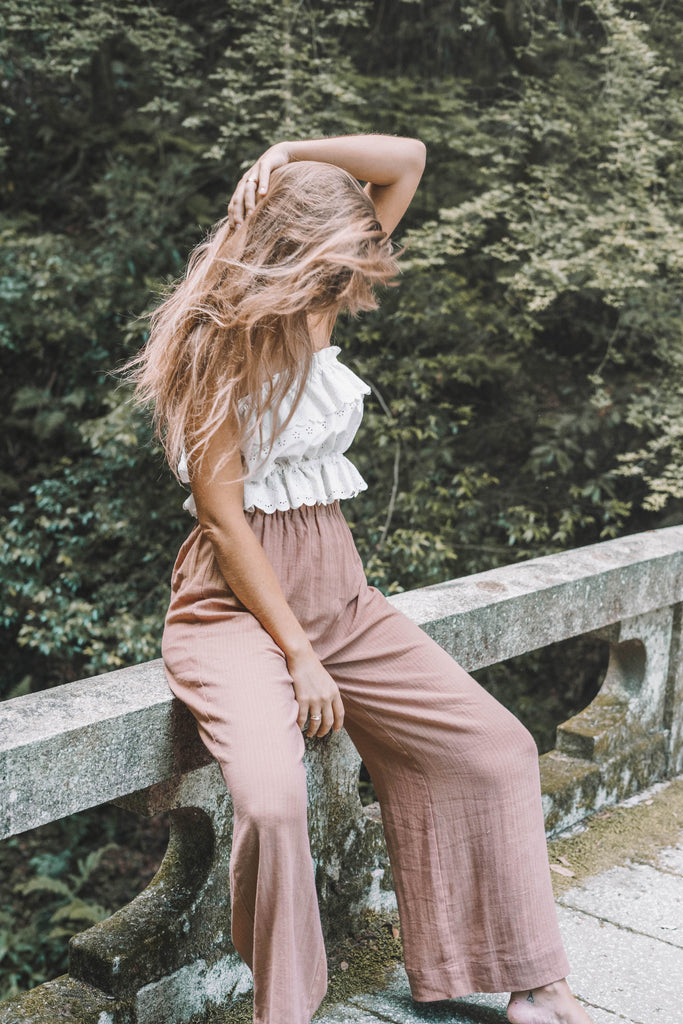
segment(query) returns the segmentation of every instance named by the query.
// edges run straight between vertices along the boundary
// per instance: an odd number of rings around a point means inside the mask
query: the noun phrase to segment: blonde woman
[[[342,361],[330,338],[338,313],[375,308],[374,286],[388,283],[398,271],[389,238],[409,204],[424,170],[425,146],[416,139],[375,136],[277,143],[246,171],[231,198],[228,216],[194,252],[183,278],[153,315],[151,335],[132,370],[141,399],[150,400],[170,464],[192,488],[186,506],[198,520],[176,558],[162,650],[171,690],[193,713],[203,742],[219,763],[235,809],[230,881],[233,943],[253,972],[255,1024],[308,1024],[326,991],[326,966],[307,831],[303,740],[345,727],[364,760],[379,798],[396,887],[407,971],[415,1000],[451,999],[474,991],[512,991],[507,1018],[516,1024],[591,1024],[564,981],[568,966],[557,926],[546,853],[536,747],[527,730],[429,638],[369,585],[339,504],[367,486],[345,454],[357,429],[368,388]]]

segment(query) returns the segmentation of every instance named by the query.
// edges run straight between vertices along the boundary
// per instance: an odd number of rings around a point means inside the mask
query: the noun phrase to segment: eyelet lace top
[[[272,413],[268,412],[263,421],[262,437],[266,440],[260,446],[256,438],[243,453],[248,472],[244,482],[244,507],[247,512],[258,508],[267,513],[297,508],[303,505],[329,504],[338,499],[351,498],[368,487],[361,475],[344,454],[352,442],[362,418],[364,396],[370,393],[370,387],[337,358],[341,348],[333,345],[315,351],[309,375],[292,418],[271,448],[269,444],[272,428]],[[282,422],[289,414],[294,396],[285,395],[277,415]],[[190,483],[184,456],[178,467],[179,478],[185,483]],[[244,399],[239,410],[249,428],[249,401]],[[190,494],[183,507],[196,516],[195,500]]]

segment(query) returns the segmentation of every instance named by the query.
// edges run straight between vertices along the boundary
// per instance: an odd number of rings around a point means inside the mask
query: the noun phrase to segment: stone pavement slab
[[[559,901],[563,906],[582,911],[625,928],[683,947],[683,878],[656,869],[648,865],[636,864],[628,866],[617,866],[589,880],[561,896]]]
[[[683,842],[678,847],[667,849],[660,852],[657,862],[657,866],[662,869],[676,874],[683,875]]]
[[[569,984],[596,1024],[683,1024],[683,839],[675,846],[660,852],[654,864],[628,864],[612,867],[564,892],[558,899],[558,918],[572,969]],[[412,1001],[405,970],[398,967],[381,993],[353,996],[346,1005],[333,1006],[315,1017],[316,1024],[504,1024],[508,994],[474,995],[462,999],[425,1004]]]
[[[404,969],[400,967],[395,971],[390,983],[377,997],[357,996],[351,1000],[352,1004],[377,1013],[380,1020],[389,1021],[393,1024],[420,1024],[424,1022],[447,1022],[451,1024],[498,1024],[505,1019],[505,1009],[508,999],[507,994],[473,994],[462,999],[423,1003],[414,1002],[411,996],[407,976]]]
[[[683,815],[679,796],[666,783],[579,828],[550,853],[552,862],[572,866],[577,877],[556,877],[558,919],[571,966],[570,985],[596,1024],[683,1024],[683,832],[679,831]],[[461,999],[424,1004],[412,1000],[404,967],[394,969],[382,991],[350,996],[345,1003],[325,1007],[314,1019],[314,1024],[505,1024],[508,993],[471,995]],[[592,855],[604,868],[591,875]]]
[[[348,1005],[335,1007],[325,1014],[315,1015],[314,1024],[412,1024],[502,1024],[505,1020],[505,1008],[507,1004],[507,994],[476,994],[459,1000],[424,1003],[414,1002],[411,996],[407,977],[403,967],[397,967],[387,985],[380,993],[368,994],[352,997]]]
[[[595,1024],[634,1024],[620,1014],[616,1014],[599,1008],[595,1008],[584,1004],[586,1007]]]
[[[573,992],[589,1007],[598,1007],[610,1011],[635,1024],[681,1024],[682,1017],[681,982],[683,978],[683,950],[657,939],[631,931],[589,915],[560,906],[557,913],[572,969],[569,979]]]

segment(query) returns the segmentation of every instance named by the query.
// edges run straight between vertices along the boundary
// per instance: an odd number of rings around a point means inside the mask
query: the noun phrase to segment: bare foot
[[[542,987],[511,994],[507,1010],[507,1017],[510,1024],[593,1024],[591,1019],[572,994],[565,979],[560,980]]]

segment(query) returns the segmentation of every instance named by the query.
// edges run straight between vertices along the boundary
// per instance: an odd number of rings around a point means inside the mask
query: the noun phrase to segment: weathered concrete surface
[[[665,607],[624,620],[602,632],[610,644],[610,661],[599,697],[586,709],[558,727],[557,749],[567,754],[595,760],[618,752],[633,739],[637,731],[644,737],[664,729],[670,653],[672,644],[673,608]]]
[[[649,737],[642,737],[637,730],[634,738],[623,750],[609,758],[593,761],[573,758],[554,750],[540,758],[543,810],[548,834],[554,835],[589,815],[643,790],[656,781],[665,777],[668,760],[666,735],[660,731]]]
[[[209,762],[190,715],[173,699],[165,680],[160,660],[0,703],[0,839],[160,782]],[[470,671],[565,638],[676,605],[683,599],[683,527],[671,527],[501,568],[393,597],[392,602],[417,622]],[[677,745],[675,756],[683,760],[683,669],[670,667],[666,725]]]
[[[364,1010],[363,1024],[374,1024],[377,1020],[394,1024],[413,1024],[425,1022],[442,1022],[450,1024],[498,1024],[505,1019],[506,996],[502,994],[477,994],[458,1000],[429,1003],[415,1003],[411,998],[407,977],[403,968],[399,966],[388,985],[380,994],[355,996],[351,1001],[352,1007]],[[344,1021],[342,1009],[338,1016],[339,1024]]]
[[[212,764],[118,801],[123,805],[149,815],[166,808],[171,814],[171,834],[168,851],[156,876],[140,896],[101,923],[73,937],[69,945],[69,975],[116,998],[111,1024],[181,1024],[193,1015],[229,1003],[251,987],[251,977],[230,943],[229,868],[233,808],[217,764]],[[357,783],[360,759],[347,734],[341,733],[310,744],[306,762],[309,797],[309,827],[323,928],[328,942],[352,931],[363,908],[375,906],[388,862],[380,823],[360,805]]]
[[[194,721],[183,705],[174,700],[166,682],[161,659],[0,703],[0,839],[144,788],[211,761],[199,738]]]
[[[549,831],[562,830],[591,813],[636,793],[670,773],[674,756],[672,748],[672,725],[682,711],[672,705],[671,659],[678,657],[679,634],[674,632],[674,622],[679,623],[678,606],[657,609],[635,616],[594,632],[610,644],[610,661],[600,692],[588,707],[558,727],[556,749],[540,759],[546,824]]]
[[[669,771],[671,775],[683,774],[683,604],[678,603],[673,610],[672,643],[669,665],[669,676],[666,689],[665,721],[670,733],[670,754]]]
[[[55,1024],[59,1021],[68,1021],[72,1024],[113,1024],[113,1012],[114,1000],[90,986],[63,975],[34,989],[30,993],[0,1002],[0,1024]]]
[[[589,1008],[593,1006],[613,1010],[625,1020],[635,1023],[681,1024],[680,980],[683,975],[683,951],[638,933],[633,933],[613,924],[606,918],[598,918],[559,907],[559,917],[563,938],[572,958],[572,979],[576,993]]]
[[[624,854],[624,822],[632,819],[641,844],[637,856],[650,858],[651,864],[619,864],[574,885],[558,897],[560,921],[572,968],[570,982],[597,1024],[680,1024],[680,979],[683,969],[683,836],[676,846],[657,852],[645,844],[648,834],[657,833],[656,823],[670,806],[672,819],[681,820],[681,784],[658,787],[653,808],[651,798],[624,812],[619,808],[589,827],[601,852],[610,846],[610,827],[615,836],[617,860]],[[507,994],[473,995],[462,999],[429,1004],[413,1003],[404,970],[398,968],[382,992],[360,994],[341,1005],[326,1007],[315,1019],[315,1024],[417,1024],[440,1021],[455,1024],[503,1024]],[[33,992],[33,1013],[14,1000],[0,1006],[0,1024],[43,1024],[64,1018],[83,1024],[113,1024],[112,1000],[82,985],[62,978]],[[135,1010],[145,1012],[141,1019],[168,1024],[171,1004],[188,1013],[196,1004],[200,985],[209,982],[216,995],[233,983],[233,992],[243,991],[248,979],[236,966],[231,977],[227,966],[212,971],[203,962],[176,974],[163,986],[150,985],[139,991]],[[573,864],[572,843],[583,839],[582,835],[551,845],[551,860],[558,862],[553,850],[563,850]],[[675,807],[669,794],[679,792]]]
[[[667,872],[645,864],[634,864],[626,866],[617,866],[560,897],[562,905],[585,913],[601,920],[609,920],[619,927],[683,948],[683,885],[680,874]]]
[[[229,890],[229,851],[232,826],[232,806],[216,766],[211,765],[179,777],[175,785],[167,785],[163,801],[170,811],[171,828],[169,845],[160,869],[145,890],[134,900],[105,920],[72,938],[69,944],[69,972],[72,977],[96,986],[108,994],[122,998],[131,998],[144,986],[174,974],[189,963],[200,960],[212,966],[235,952],[225,945],[230,918],[225,914],[226,894]],[[159,808],[160,792],[148,791],[145,810],[151,812]]]
[[[420,625],[470,671],[484,667],[573,636],[577,636],[632,617],[683,601],[683,526],[652,531],[499,568],[471,576],[392,596],[392,603]]]

